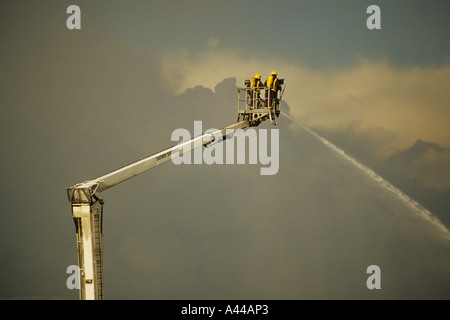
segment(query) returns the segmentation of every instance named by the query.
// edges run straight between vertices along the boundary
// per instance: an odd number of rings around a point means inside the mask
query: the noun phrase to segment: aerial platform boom
[[[237,130],[253,126],[258,126],[261,122],[269,119],[272,124],[276,125],[276,119],[279,115],[279,111],[281,100],[277,92],[275,97],[263,99],[256,95],[254,89],[244,88],[238,90],[238,122],[217,131],[199,136],[144,158],[99,177],[75,185],[67,189],[68,198],[72,206],[72,216],[75,224],[77,241],[78,264],[80,271],[80,300],[100,300],[104,298],[103,277],[103,234],[102,230],[103,220],[103,207],[104,201],[99,193],[179,156],[196,148],[227,139],[229,134]],[[270,90],[266,87],[258,88],[258,92]],[[245,93],[245,97],[241,97],[241,93]],[[264,102],[267,108],[262,107]]]

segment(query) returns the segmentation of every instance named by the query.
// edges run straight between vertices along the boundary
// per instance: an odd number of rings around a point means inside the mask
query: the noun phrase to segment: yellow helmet
[[[277,76],[277,72],[275,71],[274,71],[270,74],[273,75]]]
[[[261,78],[261,74],[256,74],[255,77],[256,79],[260,80]]]

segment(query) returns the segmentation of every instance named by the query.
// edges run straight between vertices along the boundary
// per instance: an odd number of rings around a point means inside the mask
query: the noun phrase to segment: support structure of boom
[[[179,156],[196,148],[209,145],[217,139],[225,140],[229,133],[252,126],[258,126],[261,122],[269,119],[272,124],[276,125],[276,118],[279,114],[280,98],[273,99],[274,103],[267,108],[257,108],[252,104],[255,100],[249,92],[249,88],[240,88],[238,102],[238,122],[217,131],[199,136],[149,156],[94,179],[77,184],[67,189],[67,195],[72,207],[72,215],[75,225],[77,242],[78,264],[80,271],[80,288],[79,295],[81,300],[102,300],[104,296],[103,275],[103,209],[104,201],[99,193]],[[260,89],[268,90],[268,87]],[[244,96],[240,97],[242,92]]]

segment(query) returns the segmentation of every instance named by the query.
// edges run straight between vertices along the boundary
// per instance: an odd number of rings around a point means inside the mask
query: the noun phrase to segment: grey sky
[[[382,4],[382,31],[368,31],[365,27],[367,1],[342,1],[246,2],[240,11],[239,3],[202,1],[77,2],[82,11],[82,30],[69,32],[66,27],[68,1],[17,1],[1,3],[0,18],[2,80],[0,86],[1,173],[1,298],[54,298],[75,299],[79,296],[65,287],[67,265],[76,264],[75,232],[65,188],[87,179],[93,178],[172,145],[169,137],[175,128],[193,129],[193,120],[203,120],[204,128],[220,128],[235,122],[236,86],[258,71],[266,74],[275,68],[288,84],[286,110],[368,165],[425,206],[449,228],[449,146],[448,132],[443,130],[448,104],[448,4],[441,1],[400,1]],[[320,298],[369,299],[450,298],[450,245],[434,227],[361,172],[335,154],[299,127],[280,117],[280,170],[276,176],[259,176],[259,165],[164,165],[105,192],[105,298],[128,299],[297,299]],[[270,51],[264,46],[264,36],[246,37],[251,4],[257,4],[254,23],[274,38]],[[382,290],[371,291],[366,288],[366,268],[373,263],[381,267]],[[416,128],[416,119],[424,119],[424,128]]]
[[[244,1],[138,1],[136,5],[122,2],[113,2],[106,6],[101,3],[87,5],[94,7],[87,14],[87,23],[92,24],[96,27],[111,30],[127,40],[139,46],[146,45],[152,46],[157,45],[170,50],[178,50],[183,47],[195,52],[199,50],[211,36],[220,39],[220,45],[226,47],[241,47],[254,52],[272,54],[296,61],[301,61],[317,68],[332,67],[336,64],[349,66],[359,56],[374,59],[385,57],[393,61],[397,65],[426,65],[432,63],[441,64],[446,58],[449,48],[445,30],[449,28],[448,16],[449,4],[442,1],[399,1],[382,3],[382,28],[379,32],[367,32],[365,25],[367,17],[366,10],[370,4],[381,4],[373,1],[338,1],[320,0],[318,1],[280,1],[274,2]],[[260,30],[257,34],[249,34],[255,30]]]

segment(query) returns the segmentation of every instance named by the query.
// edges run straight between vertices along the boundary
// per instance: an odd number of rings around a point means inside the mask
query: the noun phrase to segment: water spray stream
[[[387,190],[392,193],[404,203],[415,211],[420,216],[433,224],[442,231],[446,238],[450,240],[450,233],[443,223],[429,211],[417,202],[410,198],[400,190],[394,186],[368,167],[347,154],[341,149],[306,126],[301,122],[282,112],[281,113],[282,115],[297,124],[320,141],[331,150],[338,154],[358,168],[380,184]]]

